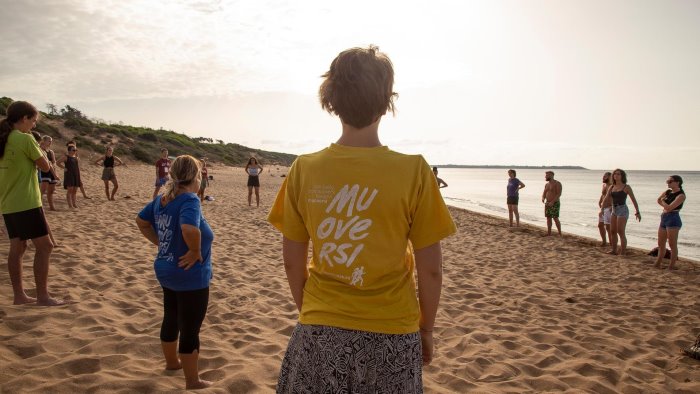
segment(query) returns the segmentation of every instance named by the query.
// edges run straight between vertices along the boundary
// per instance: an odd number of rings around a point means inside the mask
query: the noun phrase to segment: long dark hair
[[[0,121],[0,159],[4,156],[5,149],[9,136],[9,135],[14,128],[14,124],[20,121],[25,117],[31,118],[37,115],[38,113],[37,109],[30,103],[23,101],[14,101],[8,106],[6,111],[7,113],[6,118]]]
[[[255,165],[261,167],[259,161],[254,157],[250,157],[246,166],[245,169],[246,170],[252,165],[251,161],[255,161]]]
[[[611,176],[612,176],[612,184],[615,185],[616,183],[614,178],[614,174],[615,172],[619,172],[621,176],[621,181],[623,184],[627,184],[627,176],[625,171],[619,168],[614,170]]]

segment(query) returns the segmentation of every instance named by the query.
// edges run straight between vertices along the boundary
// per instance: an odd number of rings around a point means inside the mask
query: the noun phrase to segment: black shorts
[[[260,187],[259,176],[249,176],[247,184],[247,186],[252,187]]]
[[[18,238],[21,240],[33,239],[48,235],[48,229],[42,206],[34,209],[7,214],[3,214],[3,218],[8,232],[9,239]]]
[[[507,205],[518,205],[519,197],[520,196],[508,196],[507,199]]]

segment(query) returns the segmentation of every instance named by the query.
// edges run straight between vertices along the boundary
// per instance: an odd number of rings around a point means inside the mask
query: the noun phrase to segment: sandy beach
[[[679,349],[690,344],[700,332],[700,264],[681,260],[675,272],[653,270],[653,259],[634,249],[631,256],[617,257],[603,254],[594,241],[572,236],[542,238],[544,230],[527,225],[517,231],[507,228],[507,220],[450,208],[459,231],[444,242],[444,288],[435,328],[435,360],[424,371],[424,388],[430,393],[579,391],[601,393],[700,392],[700,362],[679,354]],[[0,392],[174,392],[184,388],[183,372],[165,373],[158,335],[162,316],[161,291],[151,267],[156,250],[140,235],[133,218],[152,196],[153,167],[137,164],[116,168],[121,186],[115,202],[106,200],[98,166],[83,166],[82,175],[90,200],[78,197],[79,210],[68,210],[63,188],[56,190],[57,212],[46,212],[59,247],[54,250],[49,285],[54,296],[74,300],[72,305],[52,308],[12,305],[12,290],[4,261],[0,273]],[[213,252],[214,273],[207,316],[202,328],[200,369],[204,379],[215,381],[214,387],[200,392],[273,393],[282,358],[297,315],[286,281],[281,255],[281,235],[266,222],[267,213],[283,178],[284,168],[267,168],[261,176],[261,207],[248,207],[244,170],[213,164],[208,173],[214,177],[207,192],[216,200],[204,202],[204,214],[215,233]],[[24,261],[25,286],[34,294],[31,246]],[[0,257],[5,260],[10,246],[3,229],[0,242]]]

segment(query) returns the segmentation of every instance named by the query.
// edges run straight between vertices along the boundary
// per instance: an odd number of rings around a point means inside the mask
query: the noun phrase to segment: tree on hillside
[[[87,119],[85,115],[78,109],[70,106],[71,105],[66,105],[65,107],[60,110],[60,112],[63,117],[75,119]]]
[[[58,113],[56,105],[49,103],[46,104],[46,105],[48,112],[49,115],[58,115]]]

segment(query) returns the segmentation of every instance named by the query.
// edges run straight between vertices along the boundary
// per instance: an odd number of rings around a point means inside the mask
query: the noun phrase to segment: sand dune
[[[509,231],[504,220],[452,208],[460,233],[444,242],[444,290],[436,326],[436,358],[423,372],[426,392],[530,392],[580,390],[592,392],[700,392],[700,362],[678,354],[679,347],[688,345],[700,331],[700,266],[681,260],[675,272],[653,270],[650,258],[637,251],[627,258],[603,255],[590,241],[575,237],[541,238],[542,230],[528,226],[519,231]],[[151,267],[155,251],[142,237],[134,224],[135,215],[151,197],[154,170],[149,166],[135,165],[116,169],[122,186],[115,202],[106,201],[98,167],[83,167],[83,177],[91,201],[78,197],[79,211],[68,211],[62,189],[58,192],[57,212],[46,213],[60,247],[54,250],[50,283],[54,295],[77,301],[71,305],[55,308],[12,306],[11,289],[4,263],[0,273],[0,392],[165,392],[181,390],[184,383],[181,373],[165,373],[158,337],[161,316],[161,293]],[[282,179],[283,169],[270,168],[261,176],[262,207],[247,207],[244,171],[240,168],[215,167],[209,170],[214,179],[208,191],[216,200],[204,203],[204,212],[215,233],[214,270],[209,309],[201,334],[203,378],[216,382],[207,392],[274,392],[281,360],[297,314],[288,290],[281,259],[280,236],[264,219]],[[33,290],[30,258],[25,255],[25,286]],[[4,260],[10,245],[2,233],[0,255]]]

